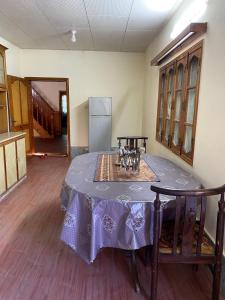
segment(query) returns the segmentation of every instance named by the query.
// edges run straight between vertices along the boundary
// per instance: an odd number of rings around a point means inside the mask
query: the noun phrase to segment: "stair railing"
[[[33,88],[32,89],[32,93],[33,111],[33,116],[36,121],[48,132],[50,136],[54,137],[56,133],[55,131],[54,124],[54,116],[59,112],[56,112],[40,94]]]

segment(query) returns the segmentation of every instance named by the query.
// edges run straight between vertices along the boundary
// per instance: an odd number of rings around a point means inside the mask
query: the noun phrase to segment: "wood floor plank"
[[[28,179],[0,203],[0,300],[113,300],[140,300],[148,299],[150,290],[150,267],[145,268],[138,260],[140,279],[143,290],[141,294],[135,294],[133,284],[129,270],[129,261],[119,249],[105,249],[100,252],[94,264],[88,265],[70,248],[59,239],[64,213],[61,209],[59,196],[62,183],[69,165],[68,158],[55,158],[51,157],[44,159],[36,157],[28,159]],[[160,267],[159,282],[159,300],[203,300],[211,298],[211,288],[212,276],[206,267],[200,267],[198,272],[193,272],[191,266],[175,265],[165,265]]]

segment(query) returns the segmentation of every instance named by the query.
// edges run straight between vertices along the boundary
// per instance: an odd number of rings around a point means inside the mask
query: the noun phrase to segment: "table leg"
[[[121,146],[121,138],[120,140],[119,138],[118,143],[119,149]]]
[[[136,258],[136,254],[135,250],[123,250],[123,249],[121,250],[126,257],[128,257],[131,263],[131,271],[134,284],[136,293],[139,293],[141,288],[140,289],[140,284],[138,276],[137,267]]]
[[[132,273],[135,286],[135,289],[136,293],[140,293],[140,284],[138,276],[137,267],[136,257],[135,250],[132,250],[131,253],[131,261]]]
[[[138,147],[138,141],[139,140],[135,139],[135,147],[136,151]]]
[[[145,154],[146,152],[146,140],[144,138],[143,146],[145,149]]]

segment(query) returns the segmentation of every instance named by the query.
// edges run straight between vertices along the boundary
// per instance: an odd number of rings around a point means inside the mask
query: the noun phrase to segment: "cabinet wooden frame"
[[[158,103],[156,130],[156,140],[162,144],[189,164],[193,165],[194,149],[197,118],[200,78],[203,41],[201,41],[193,46],[160,69],[159,80]],[[171,92],[169,85],[170,84],[170,73],[172,69],[174,78],[172,83],[173,89]],[[195,59],[197,63],[194,75],[194,78],[190,77],[193,70],[193,62]],[[194,79],[194,85],[190,85]]]

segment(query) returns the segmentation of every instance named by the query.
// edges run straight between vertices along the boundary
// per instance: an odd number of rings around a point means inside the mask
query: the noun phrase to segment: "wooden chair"
[[[224,199],[225,185],[220,187],[211,189],[187,190],[174,190],[151,186],[151,190],[156,192],[156,198],[154,202],[154,238],[151,261],[152,265],[151,288],[151,300],[157,300],[157,294],[158,268],[159,263],[188,263],[193,265],[204,264],[208,264],[213,265],[213,281],[212,300],[219,300],[221,269],[221,262],[223,250],[224,222],[224,212],[225,204]],[[204,230],[206,210],[206,197],[219,195],[217,219],[216,237],[215,246],[209,239]],[[171,196],[175,198],[175,221],[164,222],[162,219],[162,202],[160,199],[160,194]],[[197,213],[197,207],[200,208],[199,217]],[[213,201],[216,199],[212,198],[208,201]]]
[[[148,140],[148,137],[144,136],[120,136],[122,137],[117,137],[118,143],[119,148],[120,148],[122,144],[121,143],[122,140],[125,140],[126,141],[126,145],[130,147],[129,148],[130,150],[135,149],[139,148],[138,147],[138,141],[141,140],[143,141],[143,146],[145,150],[145,154],[146,152],[146,140]]]

